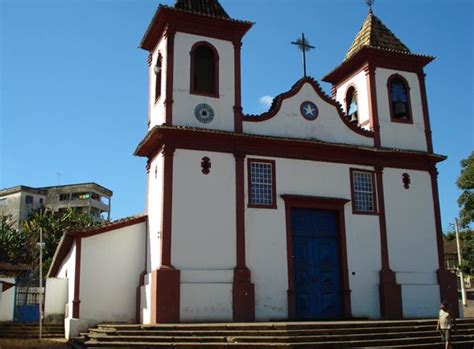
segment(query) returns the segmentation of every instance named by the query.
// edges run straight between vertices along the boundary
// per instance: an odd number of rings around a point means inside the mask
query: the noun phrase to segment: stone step
[[[141,330],[125,330],[108,328],[104,329],[103,327],[90,329],[90,333],[102,335],[104,334],[126,336],[140,335],[143,336],[185,336],[190,334],[202,336],[233,336],[238,335],[259,336],[264,335],[275,336],[326,335],[339,335],[350,334],[355,332],[360,333],[372,333],[377,332],[390,333],[394,333],[410,331],[417,331],[422,332],[427,331],[431,332],[435,331],[435,325],[426,325],[411,327],[404,326],[390,327],[368,327],[357,329],[349,329],[345,328],[341,329],[309,329],[295,330],[297,329],[283,330],[280,329],[276,330],[236,330],[232,329],[224,330],[206,330],[202,329],[198,330],[160,330],[145,328]],[[474,328],[474,324],[461,323],[457,325],[458,331],[469,330]]]
[[[423,319],[419,320],[380,321],[341,321],[319,322],[310,321],[306,322],[277,322],[233,323],[199,323],[177,324],[144,325],[134,324],[99,324],[98,327],[105,330],[112,329],[119,331],[124,330],[199,330],[205,329],[208,330],[243,330],[248,329],[261,330],[282,329],[280,330],[290,329],[339,328],[346,328],[385,327],[389,326],[406,327],[429,325],[436,326],[436,320],[432,319]],[[469,319],[462,319],[458,320],[458,324],[472,324],[474,327],[474,318]]]
[[[122,347],[146,347],[169,348],[181,349],[202,348],[222,349],[227,348],[243,348],[250,349],[273,348],[275,349],[292,348],[338,349],[351,347],[352,348],[409,348],[420,347],[431,348],[441,347],[444,345],[440,341],[439,336],[433,338],[428,342],[420,342],[420,339],[403,339],[384,341],[363,341],[337,342],[333,341],[329,342],[303,342],[295,344],[283,343],[210,343],[201,342],[187,343],[179,342],[175,343],[135,342],[98,342],[90,340],[85,342],[86,347],[107,347],[111,348]],[[454,339],[454,343],[458,349],[457,342],[470,345],[474,344],[474,336]]]
[[[428,332],[412,332],[390,333],[354,334],[339,336],[287,336],[248,336],[244,335],[230,336],[200,336],[190,333],[186,336],[172,337],[174,336],[161,336],[139,335],[131,336],[95,334],[96,333],[82,334],[89,339],[103,342],[114,341],[143,342],[191,342],[195,341],[202,342],[221,342],[244,343],[257,343],[261,342],[284,343],[307,342],[329,341],[334,340],[344,341],[363,340],[388,339],[407,338],[425,338],[439,336],[435,330]],[[474,335],[474,330],[471,331],[467,330],[462,332],[457,332],[453,337]]]

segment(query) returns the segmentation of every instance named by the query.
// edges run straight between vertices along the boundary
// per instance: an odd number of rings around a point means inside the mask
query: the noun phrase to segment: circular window
[[[199,122],[204,123],[210,123],[214,118],[214,112],[211,106],[207,104],[203,103],[196,106],[194,112],[196,118]]]

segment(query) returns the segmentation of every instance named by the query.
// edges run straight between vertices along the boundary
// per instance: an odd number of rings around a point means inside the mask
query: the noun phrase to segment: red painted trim
[[[136,323],[142,323],[140,314],[141,312],[141,287],[145,285],[145,282],[146,270],[140,274],[139,279],[138,285],[136,291],[136,310],[135,319]]]
[[[174,46],[175,32],[174,28],[170,27],[166,30],[167,42],[167,58],[166,63],[167,67],[166,78],[166,97],[164,102],[165,106],[165,123],[168,125],[172,125],[173,107],[173,88],[174,66]]]
[[[2,284],[1,292],[5,292],[6,291],[16,285],[14,283],[10,283],[5,281],[0,281],[0,284]]]
[[[246,264],[245,226],[245,204],[244,181],[244,168],[245,154],[236,152],[234,153],[236,164],[235,170],[236,182],[236,267],[234,268],[233,287],[232,293],[233,297],[232,308],[233,306],[233,321],[255,321],[255,293],[254,286],[251,282],[251,273]]]
[[[76,247],[75,264],[74,287],[74,298],[72,302],[73,304],[72,317],[76,319],[80,319],[80,289],[81,267],[81,249],[82,242],[81,244],[82,237],[76,237],[75,239]]]
[[[350,168],[350,185],[352,202],[351,207],[352,205],[352,213],[359,215],[378,215],[377,204],[377,193],[376,195],[377,187],[375,177],[375,171],[363,169],[355,168]],[[355,200],[354,177],[353,172],[362,172],[371,174],[373,189],[373,195],[372,195],[374,210],[369,212],[367,211],[361,211],[356,209],[355,204]]]
[[[435,57],[401,53],[388,51],[365,47],[349,59],[336,68],[331,72],[322,78],[323,81],[331,83],[336,86],[340,85],[342,81],[347,80],[349,76],[358,70],[362,69],[364,65],[368,64],[375,67],[399,70],[407,71],[416,73],[426,65],[432,61]]]
[[[272,106],[268,112],[258,115],[243,115],[242,119],[246,122],[260,122],[268,120],[277,115],[281,108],[283,101],[297,94],[306,83],[311,85],[318,96],[325,102],[335,107],[340,118],[345,125],[354,132],[362,136],[370,138],[374,136],[372,132],[364,129],[350,122],[336,101],[324,93],[317,82],[313,79],[309,77],[304,77],[297,82],[290,90],[276,97],[273,102]]]
[[[150,51],[154,48],[162,36],[166,28],[170,26],[175,27],[177,31],[192,34],[220,39],[222,40],[233,41],[236,37],[240,40],[251,27],[253,23],[234,20],[223,19],[183,12],[172,8],[160,7],[154,17],[151,24],[140,45],[141,48]]]
[[[437,169],[433,166],[430,172],[432,192],[433,202],[433,206],[435,222],[435,226],[436,232],[435,230],[437,244],[438,256],[438,263],[439,269],[444,269],[444,256],[443,237],[441,221],[440,207],[437,177],[438,175]]]
[[[367,83],[369,100],[369,119],[371,120],[371,124],[370,128],[374,131],[374,145],[377,149],[381,147],[380,125],[378,115],[377,94],[376,90],[375,71],[375,67],[371,65],[367,65],[365,69],[367,79]]]
[[[165,146],[162,151],[164,159],[164,170],[163,174],[164,178],[163,183],[163,200],[162,215],[161,258],[161,265],[163,266],[172,267],[171,260],[171,250],[172,228],[172,204],[173,182],[173,157],[175,150],[175,148],[171,146]]]
[[[155,98],[155,104],[157,103],[161,95],[161,90],[162,90],[161,86],[162,82],[162,73],[163,69],[162,64],[162,57],[161,53],[158,53],[157,61],[156,65],[159,65],[161,68],[157,76],[154,72],[154,67],[152,70],[153,73],[151,74],[155,74],[155,95],[154,100]]]
[[[151,281],[152,302],[151,307],[151,323],[178,323],[180,318],[179,316],[180,308],[180,271],[175,269],[164,267],[160,267],[160,268],[152,272]]]
[[[100,226],[96,228],[92,228],[88,230],[80,232],[73,232],[72,234],[78,235],[85,238],[101,234],[133,225],[147,221],[147,215],[143,215],[131,218],[116,221],[104,226]]]
[[[234,52],[234,91],[235,95],[234,106],[234,132],[241,133],[243,129],[242,126],[242,114],[241,91],[241,46],[242,44],[240,40],[233,40]]]
[[[234,154],[236,163],[235,167],[236,185],[236,230],[237,235],[236,237],[237,259],[237,268],[246,268],[245,238],[245,204],[244,181],[244,164],[245,154],[239,153]]]
[[[426,88],[425,81],[425,75],[422,69],[418,72],[418,76],[420,88],[420,92],[422,104],[423,115],[425,130],[425,135],[426,139],[427,149],[429,153],[433,153],[432,134],[430,123],[429,113],[428,108]]]
[[[275,169],[276,165],[275,160],[271,160],[254,158],[248,158],[247,161],[248,197],[248,203],[247,207],[252,208],[256,208],[275,209],[277,208],[276,197],[276,174]],[[272,176],[272,202],[270,205],[254,204],[251,201],[252,188],[251,179],[251,164],[252,162],[266,163],[271,164]]]
[[[152,82],[151,84],[153,73],[153,69],[151,68],[152,58],[152,54],[150,51],[147,61],[149,69],[148,68],[148,73],[149,81],[148,79],[149,90],[149,94],[148,111],[148,115],[147,126],[149,127],[151,122],[151,118],[152,106],[151,102],[152,86]]]
[[[383,177],[383,168],[378,165],[375,169],[376,177],[376,188],[378,192],[378,199],[379,221],[380,232],[381,248],[381,257],[382,269],[390,269],[389,262],[389,257],[387,237],[386,221],[385,208],[384,196]]]
[[[291,210],[294,208],[306,208],[323,210],[336,211],[338,215],[338,221],[339,241],[341,284],[342,288],[341,295],[341,300],[343,308],[343,315],[346,319],[351,317],[351,304],[349,282],[346,235],[345,225],[344,206],[349,200],[340,198],[318,197],[295,195],[288,195],[286,194],[281,196],[285,202],[286,229],[287,245],[288,285],[288,315],[289,319],[296,319],[296,309],[294,279],[294,259],[292,242],[291,219]]]
[[[390,268],[386,222],[383,179],[383,167],[379,166],[375,166],[376,178],[376,184],[378,195],[379,223],[380,231],[381,255],[381,269],[379,273],[379,299],[382,319],[400,319],[403,317],[402,306],[402,301],[401,286],[396,283],[396,274]]]
[[[163,144],[171,144],[177,148],[228,153],[240,152],[257,156],[275,157],[349,164],[364,166],[373,166],[377,164],[386,167],[400,168],[425,171],[429,170],[433,163],[443,161],[446,157],[425,152],[407,151],[396,149],[351,146],[317,141],[234,133],[223,131],[178,127],[156,126],[151,130],[135,151],[135,155],[153,158],[160,150]]]
[[[387,80],[387,93],[388,103],[390,114],[390,118],[392,122],[408,124],[413,124],[413,116],[411,104],[410,89],[408,82],[402,75],[398,74],[392,74]],[[392,105],[391,96],[391,84],[394,79],[400,80],[404,85],[407,93],[408,103],[408,120],[402,120],[395,117]]]
[[[217,49],[213,45],[208,42],[204,41],[200,41],[195,43],[194,43],[191,49],[190,54],[190,94],[192,94],[216,98],[219,98],[219,68],[220,62],[219,55]],[[208,47],[213,53],[214,57],[214,90],[212,93],[202,92],[196,90],[196,86],[194,86],[195,78],[194,80],[195,68],[195,61],[194,57],[195,53],[195,50],[202,46]]]

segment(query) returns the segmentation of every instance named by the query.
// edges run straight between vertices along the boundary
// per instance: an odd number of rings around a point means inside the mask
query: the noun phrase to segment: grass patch
[[[36,339],[0,339],[0,349],[19,348],[39,348],[43,349],[50,348],[58,349],[67,348],[66,339],[45,339],[40,341]]]

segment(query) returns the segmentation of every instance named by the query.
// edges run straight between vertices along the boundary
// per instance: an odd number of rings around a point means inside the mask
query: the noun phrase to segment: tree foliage
[[[84,212],[78,213],[71,208],[59,212],[55,212],[48,208],[43,207],[33,212],[23,223],[22,228],[22,232],[25,236],[25,246],[29,252],[31,263],[33,270],[39,270],[39,248],[36,246],[40,239],[40,231],[42,228],[43,241],[44,245],[43,252],[43,272],[44,276],[48,270],[58,244],[64,232],[74,230],[87,228],[96,224],[88,214]]]
[[[458,203],[461,208],[460,213],[460,224],[464,227],[469,226],[474,220],[474,152],[472,152],[469,157],[461,161],[461,171],[460,175],[457,180],[457,187],[463,191],[458,199]]]
[[[1,217],[0,226],[0,261],[16,264],[22,263],[30,265],[36,273],[39,271],[39,250],[40,230],[42,230],[43,240],[43,275],[46,275],[58,244],[64,232],[69,231],[86,228],[96,224],[86,212],[79,213],[70,208],[59,212],[55,212],[48,208],[43,207],[30,214],[28,218],[24,221],[20,230],[14,229],[11,217],[5,216]]]
[[[463,251],[462,256],[462,262],[460,267],[463,272],[468,275],[474,275],[474,237],[471,235],[469,238],[464,241]]]
[[[11,216],[0,216],[0,261],[14,264],[21,263],[29,263],[28,255],[24,252],[25,240],[25,236],[19,233],[17,229],[13,228],[15,222]]]

